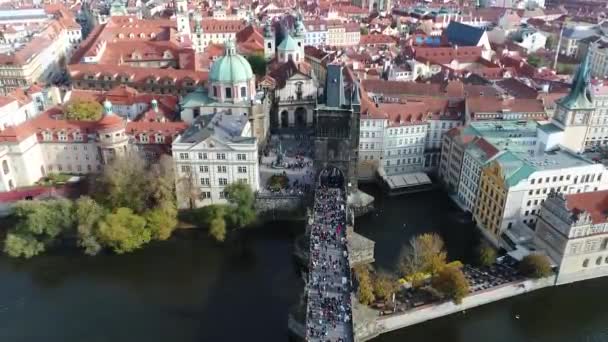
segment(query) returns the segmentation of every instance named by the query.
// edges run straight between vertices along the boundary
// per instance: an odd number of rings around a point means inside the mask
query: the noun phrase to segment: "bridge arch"
[[[325,167],[318,172],[317,179],[317,185],[323,187],[337,188],[344,189],[345,183],[345,176],[343,171],[339,168],[335,166],[329,166]]]

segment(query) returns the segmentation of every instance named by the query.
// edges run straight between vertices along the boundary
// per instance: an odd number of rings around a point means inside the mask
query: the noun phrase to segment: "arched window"
[[[5,175],[9,173],[9,169],[7,160],[3,160],[2,163],[2,168],[3,172]]]
[[[228,98],[232,98],[232,88],[228,87],[226,87],[225,90],[225,97]]]
[[[589,259],[585,259],[582,265],[583,267],[587,267],[589,262]]]
[[[247,92],[246,87],[241,87],[241,97],[245,97],[247,96]]]
[[[9,180],[8,182],[9,190],[13,190],[14,189],[14,185],[12,180]]]
[[[596,265],[600,266],[598,265],[600,265],[602,261],[602,257],[601,256],[597,258],[596,261]]]
[[[218,90],[217,86],[213,86],[213,96],[216,97],[218,96]]]

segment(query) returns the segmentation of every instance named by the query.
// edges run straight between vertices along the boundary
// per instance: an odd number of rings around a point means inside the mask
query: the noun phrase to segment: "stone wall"
[[[380,333],[385,333],[429,320],[448,315],[468,309],[518,295],[550,286],[554,286],[555,282],[555,275],[550,277],[534,280],[527,280],[508,284],[489,290],[478,293],[464,298],[462,303],[457,305],[450,301],[437,304],[431,304],[414,309],[404,313],[381,317],[377,318],[377,331]]]
[[[312,198],[310,195],[300,196],[278,195],[258,195],[256,197],[256,202],[255,206],[258,214],[261,219],[270,221],[275,220],[304,220],[306,216],[306,208],[311,204]]]

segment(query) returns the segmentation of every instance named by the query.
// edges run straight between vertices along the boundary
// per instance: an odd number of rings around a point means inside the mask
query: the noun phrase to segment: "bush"
[[[496,250],[490,246],[486,243],[482,243],[478,248],[478,261],[480,265],[485,266],[489,266],[495,263],[497,255]]]
[[[286,188],[289,184],[289,180],[287,176],[283,175],[272,175],[269,179],[268,183],[271,190],[274,191],[279,191]]]
[[[549,276],[552,272],[551,268],[551,264],[547,256],[542,254],[530,254],[523,258],[519,265],[519,271],[524,275],[528,277],[537,278],[541,278]]]

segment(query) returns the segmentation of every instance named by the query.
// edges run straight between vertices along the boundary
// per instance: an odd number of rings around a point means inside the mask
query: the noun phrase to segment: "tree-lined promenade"
[[[161,157],[157,163],[148,164],[136,155],[131,155],[126,158],[118,158],[104,168],[104,172],[91,176],[88,195],[82,196],[74,201],[66,199],[58,199],[23,201],[17,203],[13,214],[16,220],[15,226],[8,230],[4,243],[4,250],[8,256],[30,258],[44,252],[49,248],[60,243],[75,241],[76,245],[87,255],[95,255],[104,250],[120,254],[132,252],[155,240],[167,240],[179,224],[175,195],[175,186],[173,164],[170,157]],[[254,195],[248,185],[239,183],[227,186],[228,203],[190,210],[186,215],[192,225],[209,230],[210,235],[218,241],[224,241],[229,230],[244,227],[253,223],[256,217],[254,207]]]

